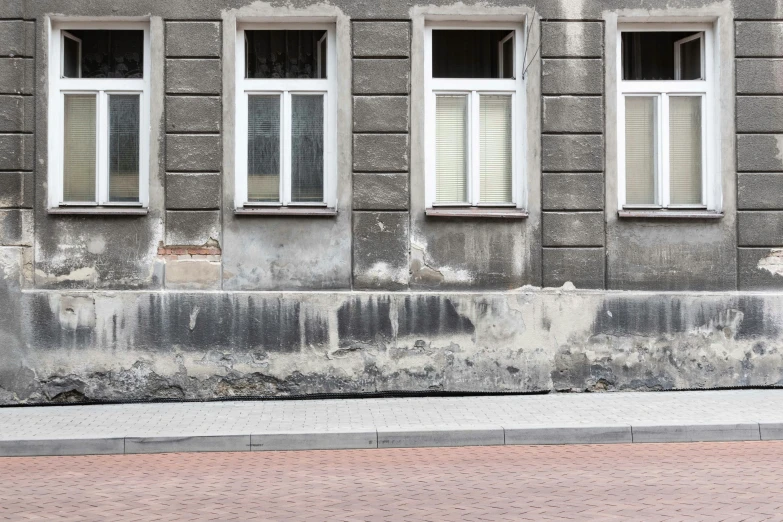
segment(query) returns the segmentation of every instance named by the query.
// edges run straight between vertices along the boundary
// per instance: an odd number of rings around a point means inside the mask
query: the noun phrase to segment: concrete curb
[[[121,454],[211,452],[271,451],[476,446],[638,443],[757,441],[783,440],[783,423],[767,423],[732,424],[596,425],[558,426],[510,425],[505,427],[488,425],[465,426],[369,427],[364,428],[302,432],[285,432],[250,434],[200,435],[141,437],[132,436],[99,438],[0,440],[0,457],[63,456]]]

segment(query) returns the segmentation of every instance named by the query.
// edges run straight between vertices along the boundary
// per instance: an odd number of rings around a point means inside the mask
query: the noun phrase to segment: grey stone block
[[[34,34],[35,26],[34,22],[23,21],[19,20],[11,20],[9,21],[0,21],[0,56],[21,57],[34,57]]]
[[[567,282],[571,282],[577,289],[605,289],[605,253],[603,248],[543,248],[543,287],[558,288],[563,286]]]
[[[634,443],[696,442],[746,441],[760,440],[759,425],[755,423],[747,424],[693,425],[632,425]]]
[[[783,0],[742,0],[734,3],[735,18],[739,19],[778,19],[783,18]]]
[[[390,427],[378,429],[378,448],[434,447],[485,446],[504,445],[505,441],[503,428],[498,426],[478,426],[474,427],[456,426],[452,428],[443,426],[436,428],[396,428]]]
[[[33,166],[33,158],[34,144],[33,135],[9,134],[0,134],[0,170],[32,170]]]
[[[353,182],[353,208],[359,210],[407,210],[409,206],[409,181],[407,173],[359,173],[354,175]]]
[[[353,59],[353,94],[408,94],[410,89],[410,59]]]
[[[737,128],[737,132],[742,133],[748,133],[783,132],[783,97],[773,96],[764,96],[742,97],[736,97]]]
[[[34,219],[32,210],[22,209],[7,209],[5,210],[0,210],[0,245],[7,246],[32,246],[33,243]]]
[[[168,209],[184,210],[189,209],[216,209],[220,207],[221,184],[221,175],[217,173],[167,173],[166,178],[166,205]]]
[[[737,57],[770,57],[779,56],[783,57],[783,22],[745,22],[741,21],[735,23],[735,48]]]
[[[353,221],[354,253],[354,263],[353,270],[355,287],[363,289],[378,289],[395,290],[405,288],[409,280],[409,249],[408,245],[409,225],[409,214],[405,212],[355,212]]]
[[[737,94],[779,94],[783,93],[783,84],[780,80],[783,76],[783,59],[736,59],[736,74]]]
[[[222,87],[221,64],[220,59],[167,59],[165,67],[166,81],[166,92],[173,94],[220,94]]]
[[[544,58],[553,57],[563,58],[568,57],[583,57],[599,58],[603,57],[603,24],[599,22],[542,22],[541,27],[541,53]]]
[[[125,437],[125,454],[133,454],[173,453],[196,452],[241,452],[250,450],[250,435],[219,435],[215,436],[182,436],[160,437]]]
[[[211,240],[220,242],[220,218],[219,211],[166,211],[166,234],[165,241],[167,246],[199,246],[204,245]]]
[[[80,439],[57,439],[37,440],[33,439],[21,440],[0,440],[0,457],[49,456],[105,455],[110,454],[124,454],[124,438],[118,438]]]
[[[746,291],[754,291],[779,290],[783,289],[783,249],[755,248],[738,248],[738,280],[739,290]]]
[[[34,114],[33,97],[27,96],[0,96],[0,132],[32,132],[34,129]]]
[[[628,443],[632,443],[632,433],[630,425],[610,425],[606,426],[566,426],[558,427],[504,426],[505,432],[505,444],[510,445],[546,445]]]
[[[221,101],[219,97],[187,96],[166,96],[166,132],[220,132],[222,113]]]
[[[34,191],[33,176],[33,172],[0,172],[0,208],[13,208],[17,207],[26,208],[32,208]]]
[[[405,134],[358,134],[353,136],[353,170],[359,172],[407,172],[409,163],[409,136]]]
[[[353,120],[354,132],[409,132],[409,98],[405,96],[358,96],[353,98]]]
[[[553,172],[600,172],[604,170],[604,141],[602,135],[543,135],[542,140],[542,167],[544,171]]]
[[[783,172],[783,134],[765,135],[737,135],[737,157],[738,171],[751,172]]]
[[[222,143],[219,135],[167,135],[166,140],[166,168],[170,171],[213,172],[220,171],[222,159]]]
[[[0,58],[0,94],[33,94],[34,60],[27,58]]]
[[[544,59],[542,66],[542,94],[602,94],[604,80],[603,75],[603,62],[599,59]]]
[[[353,22],[352,27],[352,33],[353,55],[357,57],[379,57],[383,56],[408,57],[410,52],[410,22]]]
[[[738,173],[738,209],[744,210],[767,209],[783,209],[783,173]]]
[[[359,449],[366,449],[377,448],[377,434],[375,429],[358,429],[353,430],[310,432],[288,432],[255,434],[251,435],[251,451],[257,451],[319,450]]]
[[[166,55],[170,57],[220,57],[222,45],[219,22],[166,22],[166,28],[165,47]]]
[[[544,212],[542,217],[543,233],[543,245],[550,247],[598,247],[604,245],[604,214],[600,212]]]
[[[763,422],[759,424],[760,436],[761,440],[783,440],[783,423],[773,423]]]
[[[783,211],[769,211],[765,212],[753,211],[740,211],[738,214],[738,246],[772,246],[783,245]]]
[[[604,206],[604,175],[600,173],[544,173],[542,183],[542,202],[544,210],[602,210]]]
[[[587,97],[560,96],[556,97],[543,97],[543,132],[582,133],[603,132],[604,126],[603,97]]]

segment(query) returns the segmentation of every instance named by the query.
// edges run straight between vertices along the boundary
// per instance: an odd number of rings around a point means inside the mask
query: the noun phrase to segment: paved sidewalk
[[[71,455],[175,452],[387,448],[482,445],[721,441],[783,440],[783,389],[734,391],[649,393],[560,394],[534,396],[288,401],[179,403],[12,408],[0,408],[0,456]]]

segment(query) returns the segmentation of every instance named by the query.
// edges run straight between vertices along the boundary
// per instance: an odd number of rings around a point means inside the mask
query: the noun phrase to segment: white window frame
[[[49,45],[51,59],[49,60],[48,133],[49,166],[48,170],[49,190],[49,207],[149,207],[149,186],[150,96],[151,58],[150,49],[150,28],[148,22],[75,21],[52,22]],[[80,40],[67,32],[76,30],[143,30],[143,78],[129,79],[119,79],[63,78],[64,62],[62,41],[65,37]],[[64,99],[66,94],[96,94],[96,201],[64,202],[64,155]],[[132,94],[140,96],[139,115],[139,202],[109,202],[109,128],[108,95]]]
[[[618,202],[620,210],[649,209],[660,210],[667,209],[720,210],[720,178],[718,153],[719,121],[716,104],[718,79],[715,64],[714,28],[712,24],[670,23],[627,23],[618,25],[617,50],[617,71],[618,85],[617,114],[618,158]],[[680,44],[698,37],[702,37],[702,80],[669,80],[665,81],[623,80],[622,32],[701,32],[702,34],[680,40],[675,43]],[[702,100],[702,198],[700,204],[686,205],[675,205],[670,203],[669,166],[669,98],[677,96],[700,96]],[[625,98],[631,96],[654,97],[656,101],[655,142],[656,148],[655,201],[651,204],[626,204],[625,125]],[[675,75],[679,77],[679,45],[675,45]]]
[[[424,77],[425,113],[425,208],[444,207],[524,208],[524,146],[526,105],[523,55],[526,29],[521,23],[499,23],[447,22],[428,21],[425,27]],[[462,79],[432,78],[432,31],[443,30],[513,30],[515,78]],[[480,166],[479,97],[483,95],[510,95],[512,99],[512,201],[506,204],[494,203],[480,203]],[[468,97],[468,168],[467,202],[436,203],[436,96],[440,94],[460,94]],[[499,42],[501,53],[502,60],[502,42]]]
[[[236,63],[235,190],[235,209],[259,207],[318,207],[337,208],[337,105],[336,28],[334,24],[292,23],[237,23],[236,44]],[[327,39],[327,79],[246,79],[245,42],[245,30],[325,30]],[[324,95],[324,175],[323,186],[324,200],[320,202],[291,202],[291,134],[290,130],[291,114],[291,95]],[[250,95],[281,95],[280,115],[281,135],[280,174],[280,200],[276,202],[248,202],[247,148],[248,132],[248,99]],[[317,49],[320,56],[320,41]]]

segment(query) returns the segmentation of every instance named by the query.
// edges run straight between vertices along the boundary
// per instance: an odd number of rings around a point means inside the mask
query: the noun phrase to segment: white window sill
[[[148,208],[132,206],[126,207],[119,206],[103,207],[96,206],[90,207],[76,207],[65,206],[61,207],[55,207],[47,209],[49,214],[58,215],[102,215],[125,216],[141,216],[146,215],[150,212]]]
[[[235,215],[242,216],[276,216],[321,217],[334,217],[339,213],[335,208],[313,207],[246,207],[244,208],[238,208],[234,210]]]
[[[686,209],[673,210],[657,209],[625,209],[618,211],[618,217],[628,219],[654,219],[707,220],[720,219],[725,216],[722,212],[697,209],[690,210]]]
[[[526,219],[529,215],[525,209],[509,208],[494,208],[476,207],[458,208],[440,207],[438,208],[429,208],[425,210],[425,215],[429,217],[462,218],[484,218],[507,219]]]

